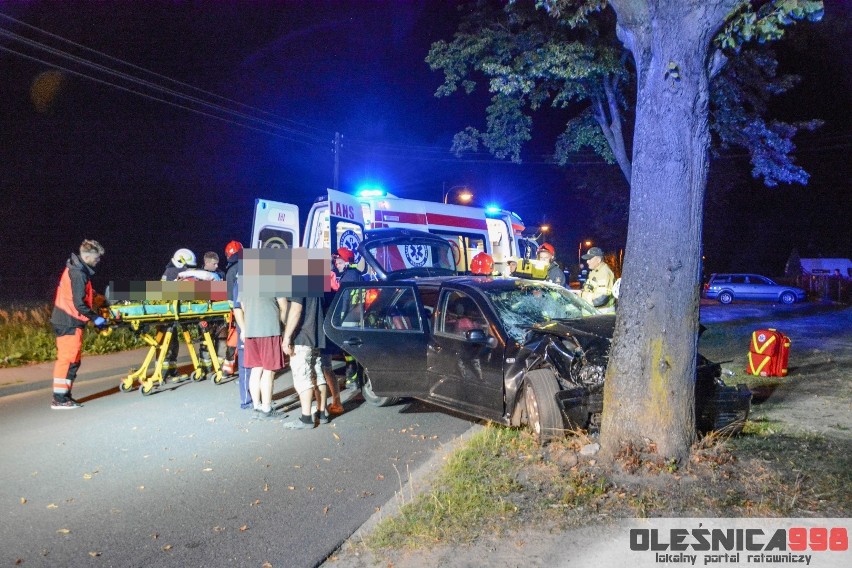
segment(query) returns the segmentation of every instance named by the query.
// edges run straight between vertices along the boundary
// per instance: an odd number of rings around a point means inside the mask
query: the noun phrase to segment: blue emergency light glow
[[[386,195],[386,191],[382,188],[374,185],[365,185],[360,187],[359,187],[356,193],[357,196],[366,198],[373,197],[383,197]]]
[[[499,206],[495,205],[489,205],[485,207],[485,211],[487,215],[497,215],[501,212],[501,208]]]

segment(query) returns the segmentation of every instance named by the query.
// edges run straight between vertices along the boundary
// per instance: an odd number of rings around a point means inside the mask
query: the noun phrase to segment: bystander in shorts
[[[325,385],[326,383],[322,370],[322,363],[321,350],[304,345],[295,345],[293,353],[290,359],[290,366],[293,376],[294,388],[298,394],[317,386]]]
[[[285,364],[280,335],[273,336],[252,338],[245,338],[244,346],[245,362],[245,367],[250,368],[260,367],[266,370],[276,371],[280,369],[284,368]]]

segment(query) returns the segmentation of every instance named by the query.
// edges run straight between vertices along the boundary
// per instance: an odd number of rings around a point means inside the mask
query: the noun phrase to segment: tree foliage
[[[467,12],[452,41],[435,41],[426,59],[432,69],[443,72],[444,79],[435,96],[448,96],[461,88],[470,95],[480,82],[486,81],[491,98],[484,131],[470,125],[454,137],[453,150],[458,154],[484,146],[498,158],[521,162],[521,149],[531,138],[532,114],[548,105],[566,115],[564,130],[556,139],[553,159],[561,165],[568,164],[577,153],[589,149],[609,163],[617,163],[628,182],[631,178],[630,139],[626,125],[632,122],[635,93],[635,73],[628,54],[615,34],[615,15],[603,0],[518,0],[509,3],[479,0],[463,8]],[[710,121],[716,152],[738,147],[745,149],[751,158],[753,176],[770,186],[780,183],[807,183],[808,174],[794,162],[794,135],[801,129],[814,129],[819,121],[788,123],[768,117],[769,98],[785,93],[797,83],[798,77],[778,73],[775,55],[760,44],[783,37],[784,27],[797,19],[820,19],[823,3],[806,0],[777,0],[756,5],[749,1],[739,3],[714,41],[713,84]],[[671,79],[677,78],[678,69],[671,68]]]

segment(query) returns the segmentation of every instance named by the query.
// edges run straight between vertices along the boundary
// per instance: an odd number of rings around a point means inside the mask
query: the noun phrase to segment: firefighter
[[[605,313],[614,313],[615,298],[613,294],[615,279],[613,272],[603,260],[604,252],[598,247],[593,247],[581,258],[587,261],[590,271],[581,291],[581,298],[585,300]]]
[[[331,286],[333,291],[337,291],[341,283],[350,282],[358,282],[362,281],[362,275],[354,261],[354,252],[348,248],[340,247],[332,256]],[[351,385],[358,382],[359,369],[355,359],[349,354],[344,352],[346,384]],[[333,402],[330,406],[330,413],[335,414],[343,413],[340,401],[339,391],[332,393]],[[329,354],[335,354],[336,345],[327,350]],[[332,391],[336,391],[336,383],[331,386]],[[327,357],[325,363],[326,369],[329,360]]]
[[[547,273],[545,280],[559,285],[564,286],[566,282],[564,273],[562,269],[554,259],[555,253],[555,248],[550,244],[545,242],[537,249],[537,256],[539,260],[547,264]]]
[[[164,281],[178,281],[180,273],[190,268],[195,268],[197,264],[196,255],[190,250],[186,248],[181,248],[176,251],[165,268],[161,280]],[[177,359],[179,351],[179,340],[177,334],[176,327],[172,324],[172,334],[168,345],[163,347],[168,351],[163,366],[164,378],[171,378],[177,380],[184,380],[189,378],[185,375],[180,377],[178,374]],[[166,326],[160,326],[159,330],[165,332]]]
[[[53,394],[52,409],[76,409],[82,406],[71,397],[71,390],[80,365],[84,329],[88,321],[92,321],[94,325],[100,329],[106,325],[106,320],[93,309],[94,292],[91,281],[94,270],[104,253],[104,248],[95,240],[84,240],[80,246],[78,254],[71,255],[61,276],[57,288],[51,323],[56,334],[57,358],[53,373]]]

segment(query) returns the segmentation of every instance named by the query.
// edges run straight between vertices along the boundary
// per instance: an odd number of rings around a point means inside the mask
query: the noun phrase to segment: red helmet
[[[493,258],[488,254],[484,252],[480,252],[473,257],[471,261],[471,273],[478,275],[490,275],[493,270]]]
[[[543,251],[548,252],[551,256],[555,256],[555,248],[550,244],[545,242],[541,245],[540,246],[537,251],[537,254]]]
[[[340,258],[348,264],[352,263],[354,259],[354,255],[353,251],[344,247],[340,247],[333,256],[334,257]]]
[[[243,246],[239,241],[232,240],[226,245],[225,250],[226,259],[236,254],[237,254],[243,250]]]

